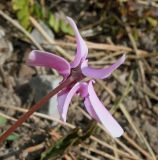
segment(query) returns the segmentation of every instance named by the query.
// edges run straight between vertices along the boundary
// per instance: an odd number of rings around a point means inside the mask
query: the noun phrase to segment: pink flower
[[[61,119],[65,122],[66,122],[66,118],[68,110],[68,107],[70,103],[73,96],[78,93],[79,94],[83,97],[84,101],[85,108],[92,118],[99,122],[103,124],[107,131],[114,137],[118,137],[122,135],[123,134],[123,130],[107,109],[104,106],[97,96],[94,90],[93,86],[94,80],[90,80],[87,84],[87,82],[78,82],[77,80],[81,79],[77,77],[84,77],[86,76],[95,79],[97,78],[102,79],[106,78],[111,75],[112,72],[116,69],[123,63],[125,59],[125,54],[112,65],[106,68],[98,69],[92,68],[88,66],[88,62],[87,58],[88,50],[87,46],[85,42],[82,38],[79,32],[75,23],[70,17],[67,18],[75,33],[75,35],[77,43],[77,48],[76,55],[73,61],[70,63],[66,60],[63,58],[51,53],[35,50],[30,53],[28,60],[28,64],[32,66],[42,66],[51,68],[56,69],[59,73],[64,79],[65,80],[71,76],[72,77],[76,79],[76,80],[75,82],[68,86],[63,90],[58,93],[58,108]]]

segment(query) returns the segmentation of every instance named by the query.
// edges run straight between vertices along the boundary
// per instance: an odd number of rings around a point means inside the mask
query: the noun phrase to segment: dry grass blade
[[[125,107],[122,103],[119,103],[119,106],[121,110],[127,119],[129,123],[137,135],[140,139],[146,146],[148,149],[154,160],[156,160],[156,157],[148,142],[144,136],[141,132],[136,126],[133,121],[129,113]],[[125,93],[127,91],[130,86],[130,85],[132,82],[132,78],[130,77],[128,81],[127,88],[126,86]],[[146,152],[142,152],[143,154]]]
[[[110,44],[111,45],[107,44],[103,44],[99,43],[98,45],[98,43],[88,42],[87,43],[89,47],[89,48],[94,49],[99,49],[103,50],[116,51],[129,52],[133,50],[132,49],[128,47],[114,45]],[[147,52],[142,50],[138,50],[138,54],[140,55],[143,54],[147,54]],[[119,53],[122,54],[121,52]]]
[[[128,147],[120,141],[116,139],[114,139],[116,142],[118,144],[126,151],[130,154],[136,159],[139,159],[139,157]],[[77,107],[77,109],[81,111],[85,117],[86,116],[89,120],[90,119],[92,118],[81,108]],[[97,125],[106,133],[107,133],[106,129],[103,127],[104,126],[98,123]],[[112,139],[113,139],[111,136],[109,137]]]
[[[39,150],[45,147],[45,145],[46,144],[42,143],[34,146],[29,147],[22,151],[23,153],[24,154],[31,153]]]
[[[45,31],[36,20],[32,17],[30,17],[30,19],[31,23],[35,26],[34,27],[38,28],[37,29],[41,34],[48,42],[48,43],[55,44],[54,40],[49,37],[49,36]],[[55,46],[55,49],[65,57],[70,60],[72,60],[72,57],[64,51],[61,47],[57,46]]]
[[[104,56],[104,60],[117,56],[122,55],[122,53],[128,53],[132,51],[133,51],[133,49],[129,47],[122,46],[111,44],[96,43],[88,41],[86,41],[87,43],[87,45],[89,49],[93,49],[103,51],[108,51],[117,52],[109,55]],[[134,55],[128,56],[132,59],[136,59],[143,58],[153,57],[157,56],[157,53],[153,53],[152,55],[150,54],[149,56],[148,52],[147,52],[143,50],[138,50],[138,55],[136,56],[132,56]],[[48,41],[47,44],[49,43],[52,44],[61,46],[65,48],[76,48],[76,44],[73,43],[69,41],[68,43],[66,42],[64,42],[56,40],[57,41],[52,42]],[[72,41],[71,39],[73,39],[74,42],[76,40],[73,37],[69,38],[71,37],[67,38],[70,39]],[[94,57],[93,55],[89,55],[89,57]],[[102,54],[102,55],[106,55],[104,54],[106,53]],[[46,39],[46,34],[45,37]]]
[[[112,146],[101,140],[100,140],[97,138],[93,136],[90,137],[90,138],[98,143],[103,146],[114,151],[115,152],[116,152],[120,155],[121,155],[130,159],[134,159],[138,160],[141,158],[136,158],[125,152],[119,149]]]
[[[150,4],[150,6],[158,8],[158,4],[157,3],[153,1],[139,0],[137,2],[144,5],[149,6]]]
[[[152,151],[149,149],[151,148],[145,138],[140,131],[135,125],[133,122],[133,121],[129,113],[126,109],[124,105],[122,104],[119,105],[121,110],[127,119],[133,129],[139,137],[141,141],[145,144],[150,152],[150,153],[154,151]],[[127,138],[129,142],[130,141],[132,145],[136,148],[144,155],[150,159],[151,159],[151,156],[150,155],[146,153],[146,151],[139,147],[135,142],[128,138],[127,137],[126,133],[124,136],[126,140]],[[152,155],[154,160],[156,160],[156,155],[154,158],[154,155]]]
[[[63,158],[62,159],[68,160],[72,160],[71,156],[67,154],[64,154]]]
[[[130,40],[134,50],[137,56],[139,55],[138,52],[137,46],[133,37],[131,33],[131,31],[130,27],[125,24],[124,26],[127,32],[128,36]],[[142,81],[144,84],[146,80],[145,79],[145,75],[143,65],[144,64],[140,61],[138,61],[138,64],[140,68],[141,78],[142,76]]]
[[[133,76],[132,72],[129,77],[129,79],[123,95],[120,99],[116,106],[119,106],[121,110],[125,116],[135,132],[136,132],[137,136],[139,137],[141,141],[145,143],[147,144],[145,145],[149,147],[150,148],[152,148],[148,145],[147,141],[145,142],[144,140],[145,138],[144,137],[138,129],[133,122],[133,121],[130,115],[125,107],[122,103],[122,102],[127,95],[130,91],[130,86],[132,79],[132,74]],[[135,144],[134,140],[133,142],[130,138],[126,140],[128,140],[128,141],[138,149],[139,149],[140,152],[147,157],[150,158],[150,155],[145,153],[147,152],[145,151],[140,147],[133,144]],[[114,113],[114,110],[115,112],[117,108],[115,107],[116,109],[113,109],[112,107],[112,113]]]
[[[104,61],[109,59],[114,58],[117,56],[119,56],[123,54],[126,54],[121,51],[117,51],[115,52],[110,54],[103,57],[102,60]]]
[[[18,29],[28,37],[38,49],[43,50],[43,49],[37,41],[32,37],[30,33],[25,30],[18,22],[14,20],[6,14],[1,10],[0,11],[0,15],[9,22],[15,27]]]
[[[71,160],[77,160],[77,156],[76,158],[70,151],[68,154],[71,158]]]
[[[158,8],[158,0],[148,1],[144,0],[130,1],[117,1],[113,2],[109,1],[105,4],[101,1],[97,2],[96,6],[92,7],[95,0],[91,0],[89,4],[85,1],[79,2],[78,10],[68,11],[72,7],[72,3],[49,2],[44,0],[39,1],[36,3],[32,0],[25,4],[9,1],[6,3],[0,2],[0,16],[1,20],[0,29],[0,52],[8,48],[3,45],[2,41],[7,41],[12,44],[13,48],[12,55],[7,57],[1,66],[2,70],[2,75],[0,75],[0,89],[2,93],[0,100],[1,131],[3,131],[9,127],[15,122],[20,122],[16,119],[29,110],[29,106],[42,96],[40,93],[53,87],[51,76],[52,72],[59,76],[58,71],[51,68],[45,68],[47,57],[45,63],[34,63],[44,67],[29,67],[25,64],[30,49],[38,49],[42,51],[47,50],[60,56],[68,60],[69,62],[73,60],[73,52],[77,49],[82,50],[82,44],[78,46],[80,40],[74,35],[70,36],[74,29],[71,23],[65,23],[63,18],[65,18],[67,14],[72,16],[77,25],[80,26],[79,32],[87,45],[89,52],[87,58],[89,66],[99,69],[112,64],[117,65],[116,61],[122,54],[126,54],[126,62],[118,69],[112,73],[112,77],[104,80],[95,80],[98,82],[94,87],[96,93],[104,105],[108,107],[112,116],[118,119],[125,133],[119,138],[113,138],[104,125],[98,120],[96,122],[92,112],[85,104],[85,98],[80,91],[81,87],[75,94],[80,96],[79,100],[76,96],[70,107],[70,111],[66,114],[69,124],[44,113],[52,114],[53,110],[50,111],[50,105],[56,106],[56,100],[52,103],[47,102],[46,107],[42,109],[38,112],[32,113],[30,119],[26,118],[21,129],[20,127],[16,132],[22,131],[22,138],[16,141],[2,143],[2,148],[0,151],[1,159],[8,159],[7,156],[23,159],[35,159],[41,156],[42,151],[49,149],[52,143],[57,142],[54,146],[65,151],[58,154],[60,159],[73,160],[82,159],[101,160],[99,159],[124,160],[158,160],[158,154],[157,135],[158,131],[156,127],[158,111],[157,109],[158,93],[158,70],[157,66],[158,54],[156,34],[158,26],[158,15],[156,11]],[[91,124],[95,120],[95,133],[87,131],[87,124]],[[3,82],[5,78],[10,85],[7,90]],[[88,83],[91,77],[86,77],[81,83]],[[72,90],[74,83],[64,87]],[[80,70],[83,70],[81,66],[82,61],[79,65]],[[32,135],[31,139],[24,135]],[[35,62],[39,62],[35,55]],[[13,148],[18,145],[18,150]],[[38,89],[43,90],[38,93]],[[61,13],[60,8],[64,9]],[[62,143],[61,148],[58,144]],[[10,10],[7,10],[9,4]],[[50,67],[53,62],[50,61]],[[59,101],[59,95],[56,95]],[[35,84],[37,79],[38,85]],[[55,12],[51,11],[55,8]],[[81,61],[85,58],[81,57]],[[26,138],[30,139],[28,142]]]
[[[120,105],[128,95],[132,89],[130,86],[131,80],[132,82],[133,73],[132,71],[129,77],[129,81],[128,79],[127,85],[124,91],[123,90],[123,94],[119,100],[114,106],[114,108],[113,106],[110,111],[113,115],[114,114],[116,110],[117,110]]]
[[[115,150],[113,151],[115,159],[116,160],[120,160],[120,157],[117,151]],[[117,146],[115,141],[113,141],[113,146],[116,150],[117,148]]]
[[[7,119],[15,122],[16,120],[17,122],[17,119],[4,114],[0,112],[0,116],[1,116]],[[23,123],[23,125],[30,128],[31,127],[30,124],[26,123]]]
[[[127,139],[126,136],[127,138],[127,134],[123,135],[123,138],[124,136],[126,140],[133,146],[137,149],[145,156],[149,159],[152,160],[151,156],[143,149],[135,143],[132,139],[128,137]],[[116,142],[129,153],[134,156],[135,159],[139,159],[139,157],[128,147],[120,141],[117,139],[115,139]],[[138,132],[136,133],[140,135],[138,136],[141,136],[140,133],[132,121],[130,116],[129,115],[127,116],[128,111],[127,113],[125,112],[123,112],[125,115],[128,121],[132,126],[135,132]],[[88,119],[92,119],[91,118],[83,109],[78,107],[78,108]],[[97,125],[106,132],[105,128],[100,124]],[[119,106],[122,105],[121,103]],[[141,139],[143,138],[141,137],[140,137]]]
[[[93,152],[103,157],[113,160],[115,160],[115,157],[110,155],[111,154],[108,154],[95,148],[90,147],[92,146],[88,146],[81,144],[80,143],[79,147],[83,148],[91,152]]]
[[[158,100],[158,96],[152,92],[149,88],[145,87],[144,88],[140,86],[137,86],[138,88],[139,89],[144,93],[150,97],[151,98],[156,100],[157,102]]]
[[[134,147],[135,145],[135,149],[136,148],[144,155],[150,160],[154,159],[152,158],[151,157],[148,153],[147,155],[147,152],[137,145],[137,142],[136,144],[133,140],[132,141],[130,137],[129,139],[129,137],[126,133],[123,135],[126,140],[130,141],[131,145],[132,143]]]
[[[151,153],[154,160],[157,160],[157,158],[155,154],[152,149],[147,140],[141,132],[140,133],[142,138],[148,149],[150,153]]]
[[[136,133],[140,139],[141,141],[145,142],[140,133],[140,132],[133,122],[131,117],[127,110],[125,109],[126,108],[121,106],[123,105],[122,102],[124,98],[120,98],[122,99],[121,100],[119,104],[119,106],[121,110],[127,119],[129,123],[132,127],[133,129]],[[126,89],[125,88],[125,93],[127,92],[128,94],[130,86],[130,85],[132,78],[132,72],[131,75],[129,77],[128,83]],[[129,150],[127,146],[126,148],[125,145],[122,145],[121,142],[120,143],[117,139],[116,142],[123,146],[124,148],[125,149],[129,151],[127,152],[129,152],[138,158],[136,154],[133,153],[133,151]],[[140,152],[148,158],[151,156],[148,154],[144,154],[146,151],[145,152],[141,147],[137,147],[137,148],[141,148],[141,150],[139,150]],[[128,141],[132,144],[131,145],[135,144],[133,142],[131,143],[132,140]],[[148,144],[147,142],[146,145],[146,146],[150,147],[147,149],[151,148]],[[104,126],[103,128],[99,123],[99,125],[104,131]],[[142,152],[141,152],[142,150],[144,151]],[[115,95],[113,92],[112,93]],[[124,97],[124,95],[122,96]],[[84,114],[86,114],[85,112]],[[135,145],[134,146],[135,148]]]
[[[122,103],[123,99],[127,96],[125,95],[128,94],[130,90],[129,87],[130,89],[130,85],[132,81],[132,75],[131,77],[132,73],[129,77],[128,83],[125,90],[123,95],[119,102],[118,101],[118,105],[123,113],[127,119],[129,123],[133,129],[136,133],[137,135],[140,139],[146,146],[148,149],[154,160],[156,159],[156,157],[154,153],[146,139],[141,133],[138,128],[137,128],[133,122],[133,121],[130,115],[127,110]],[[111,92],[115,95],[112,91]]]
[[[113,141],[117,141],[115,142],[120,146],[126,151],[134,157],[134,158],[139,159],[140,159],[138,155],[135,153],[134,152],[134,151],[125,144],[116,138],[117,139],[112,138],[111,136],[109,137],[115,140]],[[107,132],[104,126],[100,124],[97,125],[100,127],[106,134]],[[128,141],[129,143],[131,142],[129,141]]]
[[[93,160],[99,160],[99,158],[96,158],[92,156],[87,153],[83,152],[80,152],[80,155],[88,159]]]
[[[30,117],[33,118],[34,116],[38,116],[38,117],[53,121],[54,121],[64,126],[66,126],[73,129],[74,128],[76,127],[73,125],[68,123],[64,123],[58,119],[52,117],[41,113],[35,112],[33,116]],[[27,109],[23,109],[19,107],[17,107],[11,106],[13,107],[8,107],[8,106],[4,104],[0,104],[0,107],[11,109],[13,109],[17,111],[22,112],[24,113],[28,111]],[[118,143],[118,141],[115,141],[120,145],[128,152],[134,157],[136,158],[134,159],[139,159],[139,157],[136,157],[138,156],[134,154],[132,150],[131,150],[125,145],[121,142]],[[116,149],[116,151],[122,155],[122,154],[127,157],[131,157],[129,156],[128,155],[128,154],[120,150]],[[91,118],[86,112],[81,109],[83,111],[84,115],[86,115],[87,118],[91,119]],[[94,140],[94,139],[99,143],[99,142],[94,136],[90,137]],[[109,146],[107,147],[113,150],[116,148],[111,147],[113,146]],[[106,143],[100,143],[101,144],[106,147],[108,146],[104,144]],[[101,127],[102,129],[102,126]]]
[[[140,131],[136,126],[133,121],[129,113],[123,104],[121,103],[119,103],[119,106],[121,110],[125,116],[131,126],[141,141],[145,144],[148,149],[154,160],[156,159],[156,157],[149,144],[146,139]],[[125,93],[129,90],[131,82],[132,82],[132,79],[130,75],[127,86],[124,93]],[[146,153],[144,152],[146,151],[142,152],[142,154]],[[121,96],[124,97],[124,96],[125,95]],[[149,154],[148,157],[150,157]],[[123,98],[121,101],[122,102]]]
[[[128,59],[131,60],[139,60],[143,59],[148,58],[158,57],[158,54],[156,53],[152,53],[148,54],[139,56],[135,55],[137,56],[133,55],[128,55]]]
[[[116,99],[116,95],[111,91],[111,89],[106,86],[103,81],[99,80],[96,81],[109,93],[109,95],[114,99]]]
[[[64,123],[64,122],[58,119],[48,115],[42,113],[34,112],[34,114],[30,117],[33,118],[35,116],[49,120],[57,122],[63,126],[66,126],[73,129],[75,128],[75,126],[68,123]],[[28,111],[29,110],[18,107],[13,107],[15,106],[8,107],[8,106],[4,104],[0,104],[0,107],[11,109],[24,113]]]

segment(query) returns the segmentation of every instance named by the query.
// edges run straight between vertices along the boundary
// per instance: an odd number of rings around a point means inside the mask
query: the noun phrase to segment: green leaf
[[[66,33],[72,35],[74,34],[73,30],[71,26],[69,24],[65,23],[65,20],[59,19],[57,19],[54,15],[50,13],[50,14],[49,18],[48,23],[50,26],[50,28],[51,26],[56,33],[57,33],[61,31],[61,32]]]
[[[54,27],[55,20],[55,16],[52,14],[50,14],[48,22],[51,27]]]
[[[0,126],[2,126],[6,124],[7,123],[7,119],[5,117],[1,116],[0,117]]]
[[[29,26],[29,19],[31,7],[29,6],[30,4],[29,5],[29,0],[12,0],[12,7],[15,12],[16,10],[17,16],[17,17],[20,23],[23,27],[27,29]]]
[[[43,160],[51,158],[57,158],[58,156],[63,154],[66,149],[68,149],[69,145],[70,147],[72,143],[73,144],[78,138],[80,133],[79,134],[80,130],[78,129],[74,129],[73,131],[64,137],[60,139],[54,144],[46,151],[43,154],[42,152],[41,159],[42,160]]]
[[[49,18],[48,23],[50,26],[50,27],[54,28],[53,29],[56,33],[59,32],[59,28],[60,30],[59,25],[59,20],[52,14],[50,14]]]
[[[62,20],[60,20],[60,28],[63,33],[67,33],[71,35],[75,34],[74,33],[72,27],[68,24],[64,23],[66,22]]]
[[[138,31],[137,28],[133,28],[132,30],[132,34],[135,41],[138,41],[139,37]]]
[[[36,16],[37,18],[42,19],[43,19],[44,16],[43,13],[41,6],[40,7],[39,3],[35,3],[35,5],[33,7],[33,12]]]
[[[36,2],[35,0],[34,5],[31,5],[30,0],[12,0],[12,7],[13,9],[16,13],[18,19],[21,25],[26,29],[28,29],[30,25],[30,23],[29,19],[30,15],[35,17],[44,21],[46,20],[46,24],[47,22],[51,28],[57,33],[61,32],[66,33],[72,35],[74,35],[72,27],[63,20],[56,17],[47,9],[39,4],[37,0]]]
[[[17,16],[21,24],[24,28],[27,28],[29,25],[29,11],[27,7],[26,6],[23,10],[19,10],[19,12],[17,12]]]
[[[78,128],[73,129],[69,134],[62,138],[56,141],[49,149],[42,153],[41,158],[41,160],[48,160],[49,158],[54,159],[55,159],[59,156],[60,156],[67,150],[74,145],[77,145],[85,140],[91,135],[92,135],[92,134],[96,128],[96,123],[95,121],[91,121],[91,122],[84,131],[82,129]]]
[[[156,27],[158,23],[158,21],[155,19],[151,17],[147,17],[147,20],[152,27]]]
[[[22,8],[27,5],[28,5],[28,2],[30,1],[26,0],[12,0],[13,11],[14,10],[24,9]]]
[[[19,135],[19,134],[14,133],[12,134],[9,136],[8,136],[7,140],[9,141],[13,141],[18,140],[20,136]]]

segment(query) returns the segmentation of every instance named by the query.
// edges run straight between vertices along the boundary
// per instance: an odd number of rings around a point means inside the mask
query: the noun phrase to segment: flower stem
[[[21,126],[23,122],[24,122],[36,111],[43,105],[53,96],[63,89],[67,86],[71,84],[71,82],[72,84],[74,80],[70,78],[69,78],[64,81],[58,86],[53,90],[50,92],[39,101],[32,107],[31,106],[30,110],[20,117],[9,129],[0,136],[0,144],[13,132],[20,126]]]

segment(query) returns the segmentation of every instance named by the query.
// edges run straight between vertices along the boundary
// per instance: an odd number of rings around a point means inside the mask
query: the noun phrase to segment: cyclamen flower
[[[123,134],[123,130],[116,120],[112,117],[111,113],[107,110],[97,96],[93,87],[94,80],[92,79],[102,79],[106,78],[111,75],[113,71],[119,67],[124,61],[125,59],[125,55],[124,55],[113,64],[107,68],[97,69],[88,66],[88,62],[87,58],[88,50],[87,46],[85,42],[82,38],[79,32],[75,23],[70,17],[67,18],[70,24],[74,31],[77,43],[77,48],[76,55],[73,61],[70,63],[66,60],[63,58],[51,53],[42,51],[35,50],[30,53],[28,60],[28,64],[32,66],[42,66],[51,68],[56,69],[63,78],[63,80],[65,80],[71,76],[74,78],[76,78],[76,81],[74,82],[63,90],[59,92],[57,96],[58,102],[58,108],[61,119],[65,122],[66,122],[66,118],[68,110],[68,107],[70,103],[72,98],[75,94],[79,94],[83,97],[84,101],[85,108],[92,118],[99,122],[103,124],[107,131],[114,137],[118,137],[122,135]],[[77,77],[84,77],[82,76],[87,77],[85,76],[92,78],[89,82],[77,82],[77,80],[79,80],[81,80]]]

